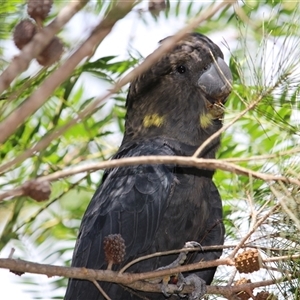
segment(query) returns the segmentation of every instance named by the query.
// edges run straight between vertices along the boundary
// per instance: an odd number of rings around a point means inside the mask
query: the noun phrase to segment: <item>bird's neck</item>
[[[129,98],[126,117],[124,142],[128,142],[162,137],[166,139],[171,139],[190,146],[197,148],[213,134],[222,127],[222,119],[213,117],[206,106],[206,100],[203,95],[192,90],[187,90],[183,93],[187,96],[182,98],[182,93],[175,94],[166,102],[167,95],[172,94],[169,86],[160,93],[155,93],[155,99],[150,92],[135,98]],[[216,138],[206,147],[201,156],[213,159],[220,143],[220,139]]]
[[[160,116],[156,114],[154,115],[147,115],[139,120],[128,117],[126,122],[125,133],[123,142],[125,143],[156,138],[161,138],[178,142],[182,145],[187,145],[187,151],[182,155],[192,155],[195,150],[201,145],[215,132],[222,127],[221,121],[213,121],[208,128],[204,128],[199,124],[200,116],[194,121],[193,117],[177,120],[177,118],[171,118]],[[214,158],[220,143],[220,138],[218,137],[209,143],[202,152],[201,157],[210,158]]]

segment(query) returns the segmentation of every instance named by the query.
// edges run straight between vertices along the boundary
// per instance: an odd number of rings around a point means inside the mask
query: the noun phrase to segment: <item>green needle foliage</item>
[[[208,36],[215,41],[219,39],[222,50],[227,51],[227,59],[234,77],[233,91],[225,107],[225,125],[237,119],[222,135],[222,145],[218,153],[218,159],[234,163],[249,170],[249,177],[217,169],[214,179],[223,200],[226,231],[226,244],[238,244],[245,236],[249,236],[239,251],[246,247],[258,248],[263,259],[275,259],[271,262],[265,262],[259,271],[249,274],[237,274],[232,267],[220,266],[215,278],[215,285],[226,285],[244,277],[254,282],[274,279],[275,283],[253,289],[253,296],[262,291],[270,292],[279,299],[299,299],[300,257],[300,201],[299,190],[300,156],[299,129],[300,35],[299,20],[300,13],[298,1],[240,1],[223,9],[200,25],[196,30]],[[73,167],[108,160],[115,153],[121,140],[124,127],[125,102],[128,85],[99,105],[96,111],[83,119],[55,138],[44,148],[38,151],[27,152],[45,137],[65,125],[94,101],[94,96],[102,95],[121,78],[141,62],[142,56],[129,39],[144,40],[145,36],[135,36],[134,28],[126,25],[114,28],[128,34],[129,45],[120,44],[120,55],[103,56],[96,48],[94,54],[75,68],[71,76],[52,92],[51,97],[35,113],[28,117],[0,147],[0,188],[3,193],[17,188],[28,181]],[[91,171],[60,178],[51,182],[51,198],[44,202],[37,202],[25,195],[5,198],[0,204],[0,243],[1,257],[6,257],[11,247],[16,249],[16,257],[37,262],[69,266],[81,218],[102,177],[102,171]],[[17,76],[9,88],[0,95],[0,122],[5,122],[6,118],[38,88],[81,43],[74,45],[75,30],[63,28],[59,34],[65,44],[65,53],[59,63],[47,68],[40,68],[34,62],[27,71]],[[154,14],[147,10],[147,3],[143,2],[119,23],[126,24],[126,19],[134,19],[134,27],[145,26],[150,30],[158,26],[170,26],[176,22],[184,23],[205,10],[208,4],[197,1],[167,1],[165,10]],[[12,43],[12,31],[20,19],[26,18],[26,7],[23,1],[7,1],[1,1],[0,14],[0,74],[13,60],[9,55],[9,49],[17,50]],[[40,275],[26,275],[15,281],[27,285],[23,288],[35,299],[62,299],[66,285],[66,278],[50,278],[40,283]],[[89,2],[84,9],[77,13],[77,17],[98,19],[114,8],[106,1],[98,1]],[[52,20],[64,6],[65,2],[56,1],[46,24]],[[257,177],[253,172],[294,179],[289,182]],[[209,295],[207,299],[225,299],[216,295]],[[224,250],[224,256],[231,254],[232,248]],[[125,48],[126,56],[121,52]],[[271,209],[279,204],[276,210]]]

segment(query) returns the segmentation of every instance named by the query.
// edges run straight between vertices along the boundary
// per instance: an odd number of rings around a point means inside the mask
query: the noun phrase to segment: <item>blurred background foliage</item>
[[[234,77],[234,91],[226,103],[225,124],[229,122],[255,101],[259,103],[244,114],[223,134],[222,143],[217,158],[231,160],[251,170],[299,178],[299,81],[300,77],[299,68],[300,56],[299,3],[295,1],[264,0],[260,1],[238,1],[236,5],[223,10],[202,24],[197,30],[213,39],[218,37]],[[101,179],[102,171],[79,174],[52,183],[52,192],[50,201],[38,203],[27,197],[19,197],[0,202],[0,248],[2,257],[6,255],[11,247],[16,248],[16,256],[23,259],[52,264],[69,265],[81,218]],[[227,232],[226,243],[233,244],[243,238],[255,221],[263,216],[277,203],[283,201],[286,207],[275,211],[249,239],[250,244],[262,247],[261,252],[267,257],[299,253],[300,208],[299,186],[269,182],[217,170],[214,178],[222,197],[224,205],[224,220]],[[31,179],[70,167],[109,159],[116,151],[121,140],[124,126],[126,87],[103,103],[96,113],[74,126],[52,142],[47,148],[6,169],[0,174],[0,186],[2,191],[17,187]],[[57,88],[49,100],[34,114],[0,147],[1,167],[31,148],[48,133],[65,124],[94,99],[90,89],[94,85],[104,92],[118,79],[141,61],[143,55],[128,42],[125,55],[101,55],[101,51],[96,51],[94,56],[76,68],[70,78]],[[133,18],[135,26],[146,26],[149,31],[160,23],[167,27],[174,20],[183,25],[213,2],[187,1],[173,0],[166,3],[167,9],[156,13],[147,10],[147,1],[143,1],[126,18]],[[0,105],[0,122],[32,93],[55,68],[41,68],[33,63],[28,70],[19,76],[1,96]],[[0,8],[0,70],[4,70],[10,61],[5,54],[12,47],[12,30],[19,20],[26,17],[26,6],[23,1],[2,0]],[[255,275],[246,276],[253,281],[280,277],[282,270],[294,275],[295,280],[262,289],[271,291],[280,299],[299,299],[299,261],[290,260],[274,264]],[[67,279],[47,278],[39,276],[25,275],[14,281],[25,283],[24,288],[32,299],[62,299]],[[98,20],[109,10],[110,1],[92,1],[78,14]],[[69,27],[60,32],[66,49],[63,61],[79,42],[80,36],[76,41],[76,30]],[[234,270],[227,267],[220,267],[216,276],[216,283],[227,284],[229,278],[233,278]],[[66,2],[56,0],[48,20],[53,19]],[[138,36],[134,38],[144,40],[146,36]],[[244,277],[236,273],[235,280]],[[210,300],[219,297],[210,295]]]

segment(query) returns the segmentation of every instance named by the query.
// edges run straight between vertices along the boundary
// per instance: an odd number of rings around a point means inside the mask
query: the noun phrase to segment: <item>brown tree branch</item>
[[[300,186],[300,181],[296,178],[291,178],[283,176],[264,173],[254,171],[229,162],[217,159],[208,159],[192,157],[176,156],[141,156],[139,157],[134,157],[124,158],[85,165],[59,171],[53,173],[48,175],[37,178],[38,181],[53,181],[84,172],[91,172],[103,169],[129,166],[143,164],[172,164],[190,166],[207,169],[215,170],[217,169],[245,176],[249,176],[266,181],[266,182],[279,181],[287,183],[292,183]],[[7,198],[25,195],[22,186],[0,194],[0,201]]]
[[[161,285],[152,283],[148,281],[152,279],[180,272],[188,271],[220,265],[234,265],[233,261],[230,259],[219,259],[214,261],[202,262],[170,269],[137,274],[129,273],[118,274],[120,273],[108,270],[95,270],[83,268],[66,267],[35,263],[27,261],[8,258],[6,259],[0,259],[0,268],[8,269],[14,272],[22,273],[25,272],[45,275],[49,277],[58,276],[94,281],[102,281],[118,283],[138,290],[153,292],[161,292]],[[207,294],[221,294],[225,296],[229,296],[237,292],[258,287],[270,285],[280,282],[292,280],[293,276],[285,276],[284,278],[268,280],[246,284],[233,286],[207,286]],[[183,293],[188,293],[192,292],[193,288],[188,286],[184,288]],[[170,285],[170,289],[176,289],[176,286]],[[289,260],[292,257],[288,257]]]
[[[205,11],[201,12],[201,15],[192,20],[190,23],[173,36],[168,39],[156,50],[149,56],[137,67],[118,82],[106,93],[102,96],[97,98],[82,111],[78,113],[77,117],[71,120],[66,124],[62,126],[55,131],[47,135],[43,138],[35,145],[18,156],[0,167],[0,173],[4,171],[18,163],[20,163],[37,152],[47,147],[51,142],[53,140],[63,134],[68,129],[73,126],[86,117],[94,113],[101,102],[110,96],[119,91],[121,87],[130,82],[134,78],[146,70],[164,54],[170,50],[174,45],[177,42],[186,34],[194,29],[202,22],[206,20],[223,8],[225,8],[235,3],[235,0],[231,0],[227,1],[224,1],[216,6],[211,6]],[[50,78],[56,76],[61,77],[60,73],[64,66],[62,66],[54,72]],[[0,142],[10,136],[6,134],[1,138],[1,131],[0,134]],[[5,121],[0,124],[0,128],[5,126]],[[78,51],[82,48],[80,47]],[[41,86],[39,90],[43,87]],[[34,96],[34,94],[30,97]]]
[[[25,272],[37,274],[43,274],[49,277],[56,276],[61,276],[69,278],[103,281],[108,282],[113,282],[126,285],[141,280],[149,280],[181,272],[189,271],[206,268],[213,267],[220,265],[234,265],[234,262],[230,259],[220,259],[213,261],[200,262],[189,265],[181,266],[174,268],[141,273],[120,273],[109,270],[96,270],[83,268],[67,267],[44,264],[35,263],[23,260],[7,258],[8,259],[0,259],[0,268],[9,269],[15,272]]]
[[[3,121],[0,125],[0,143],[3,143],[25,120],[47,101],[55,89],[67,79],[72,73],[78,64],[86,57],[90,56],[93,52],[96,46],[108,35],[115,23],[129,12],[136,3],[134,0],[129,1],[120,1],[116,3],[107,15],[93,31],[86,41],[57,69],[47,78],[44,81],[38,89],[33,92],[29,98],[28,98]],[[76,122],[73,120],[72,124],[76,124],[79,118],[75,118]],[[44,30],[48,30],[47,26]],[[40,33],[36,36],[40,37]]]

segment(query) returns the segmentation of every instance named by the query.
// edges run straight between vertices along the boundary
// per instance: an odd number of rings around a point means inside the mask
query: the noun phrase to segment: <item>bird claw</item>
[[[202,250],[203,250],[201,244],[195,241],[190,241],[186,242],[183,248],[193,248],[200,247],[201,249]]]
[[[206,286],[206,282],[195,274],[190,274],[192,275],[187,276],[184,280],[185,285],[194,285],[194,291],[188,296],[188,300],[200,300],[205,295],[207,291]]]
[[[199,300],[203,298],[207,291],[206,286],[206,282],[195,274],[192,274],[186,277],[184,277],[180,272],[178,275],[177,289],[174,290],[174,288],[170,289],[170,286],[168,285],[168,281],[164,280],[163,281],[161,290],[165,297],[169,298],[172,294],[176,294],[181,298],[186,298],[187,296],[186,294],[179,293],[183,290],[184,286],[189,285],[187,286],[193,285],[194,287],[194,291],[188,295],[188,298],[188,300]]]
[[[170,297],[172,293],[170,293],[168,283],[167,283],[164,281],[162,282],[161,291],[166,298],[169,298]]]
[[[170,279],[170,275],[164,278],[163,277],[161,290],[165,297],[169,297],[173,294],[178,294],[182,298],[186,297],[186,294],[179,294],[183,289],[185,285],[189,285],[194,284],[195,288],[194,292],[189,296],[189,300],[196,300],[200,299],[206,292],[206,283],[200,278],[196,275],[192,274],[185,278],[180,272],[176,275],[178,280],[176,284],[177,287],[174,291],[174,285],[172,289],[171,289],[168,283]],[[180,266],[184,263],[187,257],[188,252],[181,252],[176,260],[167,266],[161,267],[156,270],[163,270]],[[198,248],[202,249],[201,245],[197,242],[193,241],[188,241],[190,242],[186,242],[183,248]]]
[[[173,294],[178,294],[183,290],[185,283],[183,275],[180,272],[178,275],[178,280],[176,284],[177,289],[176,287],[174,290],[174,286],[173,284],[171,289],[169,283],[168,285],[169,280],[164,280],[163,278],[161,290],[165,297],[169,297]],[[167,278],[170,279],[170,278],[171,277]],[[167,279],[166,277],[165,279]]]
[[[176,267],[182,265],[183,265],[187,258],[188,251],[186,252],[181,252],[178,257],[174,262],[169,265],[165,267],[162,268],[166,268],[164,269]],[[187,241],[183,247],[184,248],[197,248],[199,247],[202,251],[202,246],[197,242],[193,241]]]
[[[178,274],[178,278],[177,287],[178,287],[177,291],[180,292],[182,291],[186,283],[185,284],[185,279],[183,275],[180,273]]]

